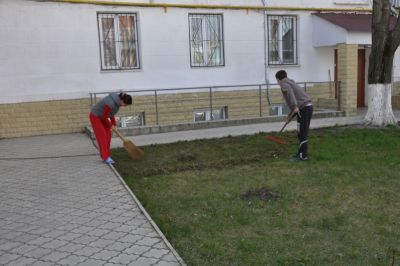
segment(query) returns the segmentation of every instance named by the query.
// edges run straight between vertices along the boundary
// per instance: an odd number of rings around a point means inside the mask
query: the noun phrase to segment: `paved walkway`
[[[0,140],[0,265],[38,265],[42,266],[53,265],[139,265],[181,265],[179,257],[152,222],[143,212],[113,169],[102,163],[90,139],[84,134],[59,135]]]
[[[82,134],[59,135],[0,140],[0,265],[127,265],[184,265],[181,259],[162,234],[115,171],[101,162],[97,151],[88,137]],[[139,145],[145,145],[203,138],[211,138],[232,135],[252,134],[260,132],[278,131],[283,124],[280,122],[198,130],[138,136],[131,138]],[[360,110],[359,115],[354,117],[325,118],[312,120],[311,128],[361,123],[366,110]],[[121,146],[119,139],[112,139],[113,147]],[[290,123],[288,130],[294,130],[297,123]],[[396,117],[400,117],[400,113],[396,112]]]

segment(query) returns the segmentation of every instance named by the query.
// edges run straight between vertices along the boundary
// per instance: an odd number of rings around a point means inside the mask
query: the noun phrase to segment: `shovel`
[[[136,160],[140,158],[144,153],[141,149],[137,147],[134,143],[125,137],[115,128],[112,130],[120,137],[123,142],[123,145],[125,149],[128,153],[130,157],[134,160]]]
[[[287,141],[279,137],[272,135],[268,135],[264,138],[267,140],[274,142],[278,144],[282,144],[283,145],[287,144]],[[296,113],[291,113],[289,120],[288,118],[287,120],[281,129],[278,134],[280,134],[284,129],[291,121],[296,115],[294,114]]]

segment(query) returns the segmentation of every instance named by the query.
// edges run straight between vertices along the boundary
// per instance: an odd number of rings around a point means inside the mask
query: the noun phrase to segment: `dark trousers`
[[[313,111],[313,107],[312,105],[310,106],[306,106],[300,109],[300,111],[297,116],[297,120],[298,124],[297,129],[297,134],[299,142],[299,147],[297,156],[301,158],[306,158],[308,155],[308,132]]]

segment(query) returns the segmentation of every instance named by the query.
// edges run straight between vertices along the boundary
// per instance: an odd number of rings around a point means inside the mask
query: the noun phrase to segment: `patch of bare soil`
[[[244,200],[249,200],[255,198],[257,198],[266,201],[276,200],[282,198],[282,194],[280,192],[272,190],[270,190],[266,188],[261,188],[259,189],[249,190],[245,193],[241,195],[241,199]]]

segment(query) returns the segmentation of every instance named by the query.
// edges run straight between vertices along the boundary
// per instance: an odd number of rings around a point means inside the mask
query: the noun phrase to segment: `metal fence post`
[[[157,92],[158,91],[154,90],[155,100],[155,104],[156,120],[156,125],[159,125],[159,120],[158,107],[158,103]]]
[[[213,113],[212,98],[212,87],[210,87],[209,90],[209,99],[210,115],[210,120],[213,120]]]
[[[307,82],[304,82],[304,90],[306,93],[307,87]]]
[[[261,89],[261,85],[259,85],[259,114],[261,118],[262,116],[262,100]]]
[[[340,85],[341,87],[340,81],[337,81],[335,85],[337,93],[336,92],[338,104],[338,111],[342,110],[341,109],[341,101],[340,97],[341,99],[340,94],[341,94],[340,89]]]

